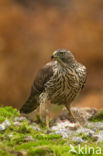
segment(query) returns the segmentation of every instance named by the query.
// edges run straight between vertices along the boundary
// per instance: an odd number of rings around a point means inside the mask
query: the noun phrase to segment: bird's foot
[[[81,127],[81,126],[79,122],[75,117],[71,110],[69,108],[68,113],[69,113],[68,116],[69,114],[68,118],[71,123],[74,123],[78,126],[76,127]]]
[[[72,124],[73,123],[77,122],[77,121],[73,114],[71,110],[68,110],[69,120]]]
[[[74,118],[69,116],[69,121],[72,123],[76,123],[78,121]]]

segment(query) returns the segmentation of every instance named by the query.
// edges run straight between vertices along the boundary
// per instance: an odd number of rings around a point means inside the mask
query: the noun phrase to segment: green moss
[[[96,141],[94,137],[93,136],[89,136],[88,134],[83,133],[79,133],[78,136],[79,136],[84,140],[89,142],[90,143],[95,142]]]
[[[53,145],[53,142],[45,142],[41,141],[37,143],[33,142],[25,143],[20,146],[17,147],[18,150],[29,149],[28,151],[28,155],[38,155],[42,156],[43,154],[43,156],[48,155],[52,155],[61,156],[65,154],[66,155],[67,153],[71,155],[69,152],[70,148],[68,145],[62,145],[58,144],[58,145],[56,144],[55,146],[55,142]]]
[[[9,147],[1,143],[0,144],[0,156],[12,156],[10,155],[15,156],[16,156],[16,155],[12,148]]]
[[[5,120],[6,118],[11,119],[15,119],[13,118],[20,115],[20,114],[17,110],[9,106],[5,107],[0,107],[0,122]]]
[[[97,113],[94,117],[93,117],[88,120],[94,122],[103,121],[103,110],[101,110],[101,111]]]
[[[5,117],[4,116],[0,116],[0,122],[1,124],[4,120],[5,122]]]
[[[40,156],[70,156],[75,155],[77,156],[79,154],[73,153],[69,153],[70,148],[70,144],[76,146],[75,147],[78,151],[78,145],[76,145],[73,143],[72,138],[64,139],[59,135],[55,134],[48,134],[46,128],[44,127],[39,131],[34,131],[32,124],[32,122],[24,121],[20,121],[21,125],[19,127],[17,124],[17,126],[13,124],[13,121],[15,117],[20,115],[19,112],[11,107],[6,107],[4,108],[0,108],[0,116],[1,120],[0,121],[2,122],[6,119],[7,119],[11,122],[11,126],[7,127],[4,131],[0,131],[0,156],[17,156],[17,152],[23,152],[28,156],[35,156],[33,155]],[[89,146],[90,145],[91,145],[95,147],[95,143],[93,139],[94,138],[89,137],[84,134],[78,134],[85,140],[87,140]],[[33,137],[32,138],[32,140],[29,140],[25,139],[29,136]],[[80,145],[85,146],[85,142]],[[93,155],[91,151],[91,155]],[[101,145],[100,145],[101,147],[103,146]],[[81,153],[80,155],[82,155]]]

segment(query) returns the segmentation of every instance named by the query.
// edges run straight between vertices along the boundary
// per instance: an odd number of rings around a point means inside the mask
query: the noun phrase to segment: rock
[[[21,126],[22,124],[23,123],[17,121],[13,123],[15,126]]]
[[[2,124],[0,124],[0,131],[2,131],[6,129],[6,127]]]
[[[72,141],[78,143],[79,144],[85,142],[81,137],[74,137],[73,136]]]
[[[88,128],[92,128],[96,127],[95,122],[88,122],[87,125]]]
[[[88,136],[92,137],[94,135],[94,131],[93,133],[91,132],[90,132],[89,131]]]
[[[94,141],[98,141],[100,137],[98,136],[100,135],[93,135]]]
[[[55,134],[59,134],[64,138],[68,138],[71,134],[72,132],[73,134],[74,130],[76,130],[78,128],[78,124],[76,123],[72,123],[67,120],[63,121],[62,120],[58,120],[58,122],[56,122],[55,126],[52,126],[50,130],[53,131],[55,131]]]
[[[103,130],[101,131],[100,131],[98,135],[101,137],[103,137]]]
[[[7,119],[1,124],[0,125],[0,131],[7,129],[5,128],[7,127],[11,125],[11,124]]]
[[[103,130],[103,122],[88,122],[87,127],[90,128],[95,131],[99,130]]]
[[[26,120],[27,122],[27,118],[23,116],[19,117],[15,117],[14,121],[25,121]]]
[[[58,130],[54,133],[57,134],[61,135],[64,139],[69,137],[68,132],[66,129],[62,129]]]
[[[65,128],[69,130],[75,130],[79,127],[78,123],[71,123],[70,121],[66,120],[58,120],[55,125],[55,126],[50,127],[53,129]]]
[[[32,126],[33,130],[38,131],[40,131],[40,128],[37,126]]]
[[[78,134],[82,133],[88,136],[93,136],[95,132],[93,130],[85,128],[83,128],[83,127],[79,129],[75,132]]]
[[[102,142],[103,144],[103,137],[100,137],[96,136],[98,137],[97,142],[97,143]]]
[[[59,134],[60,135],[64,138],[68,138],[68,132],[66,128],[64,127],[59,123],[57,123],[57,125],[51,127],[51,131],[54,131],[56,133],[54,134]]]
[[[89,118],[90,118],[96,114],[98,112],[97,109],[93,108],[80,108],[75,107],[71,108],[71,110],[73,113],[77,121],[79,121],[80,124],[83,125],[87,124]],[[65,109],[63,109],[63,111],[60,116],[59,118],[65,120],[66,119],[70,120],[70,115],[69,115],[67,110]]]
[[[97,140],[97,144],[99,142],[103,142],[103,131],[100,131],[99,133],[93,136],[93,137],[95,140],[96,142]]]
[[[38,125],[39,124],[37,124],[34,122],[32,122],[32,128],[36,131],[40,131],[40,129]]]
[[[2,124],[7,127],[8,126],[10,126],[12,124],[6,119]]]
[[[8,134],[8,135],[11,139],[13,136],[13,134]]]
[[[96,143],[100,142],[103,142],[103,131],[101,131],[95,135],[91,136],[95,139],[93,140],[98,142]]]
[[[34,140],[32,136],[26,136],[24,140],[24,141],[28,142],[29,141],[33,141]]]

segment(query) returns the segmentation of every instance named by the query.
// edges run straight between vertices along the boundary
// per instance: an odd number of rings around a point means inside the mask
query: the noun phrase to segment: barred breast
[[[79,64],[73,67],[59,67],[54,69],[54,73],[55,73],[51,79],[46,85],[46,91],[48,94],[48,98],[51,102],[51,103],[60,105],[63,104],[67,104],[72,102],[78,94],[83,86],[85,81],[85,70],[84,66],[83,66]]]

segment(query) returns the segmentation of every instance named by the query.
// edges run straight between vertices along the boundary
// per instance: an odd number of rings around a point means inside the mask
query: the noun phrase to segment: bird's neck
[[[77,62],[76,60],[74,61],[66,62],[66,63],[60,60],[58,62],[58,66],[64,68],[71,68],[69,67],[74,68],[76,66]]]

